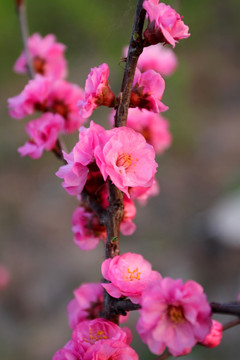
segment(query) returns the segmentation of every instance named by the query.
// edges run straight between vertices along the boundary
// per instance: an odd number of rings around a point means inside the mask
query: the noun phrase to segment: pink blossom
[[[154,159],[155,155],[154,151],[151,145],[147,144],[143,136],[132,129],[125,127],[111,129],[100,134],[101,141],[99,145],[96,149],[96,161],[105,181],[109,175],[113,183],[129,197],[128,188],[137,186],[148,187],[152,185],[154,175],[156,171],[157,165]]]
[[[112,297],[117,298],[122,296],[126,296],[130,298],[132,302],[137,303],[139,302],[143,291],[146,287],[149,282],[161,277],[159,273],[155,271],[152,271],[152,267],[150,263],[144,259],[141,255],[133,253],[126,253],[120,256],[116,256],[113,258],[106,259],[102,264],[102,274],[104,278],[111,282],[102,284],[105,289]]]
[[[109,72],[109,68],[107,64],[103,62],[103,64],[97,67],[92,68],[90,73],[86,81],[85,88],[85,99],[81,99],[78,104],[81,117],[85,118],[89,118],[94,110],[100,105],[109,106],[114,106],[115,95],[111,90],[108,83]]]
[[[137,353],[129,346],[125,343],[118,341],[110,340],[106,340],[104,341],[100,341],[95,344],[88,349],[84,356],[84,360],[137,360],[139,359]]]
[[[89,320],[94,319],[99,317],[102,310],[103,304],[103,289],[101,283],[85,283],[74,290],[74,298],[69,302],[67,306],[67,310],[70,328],[74,329],[79,322],[89,319]],[[119,321],[121,323],[128,321],[129,313],[125,316],[120,316]]]
[[[99,171],[97,166],[95,162],[95,150],[99,142],[99,133],[104,132],[104,128],[91,122],[89,130],[83,127],[79,128],[79,140],[75,146],[70,154],[63,153],[64,158],[68,164],[63,166],[57,171],[56,175],[59,177],[64,179],[62,185],[65,189],[70,195],[79,195],[82,191],[88,179],[91,181],[93,175],[93,181],[94,185],[93,188],[101,184],[102,186],[102,177],[99,178],[97,174]]]
[[[67,66],[66,61],[64,57],[64,53],[66,48],[63,44],[56,42],[56,38],[53,34],[49,34],[44,37],[37,33],[36,33],[29,37],[27,43],[28,49],[34,70],[37,73],[55,79],[65,78],[67,73]],[[15,63],[14,67],[14,71],[18,73],[27,73],[27,66],[26,57],[24,51],[22,53]]]
[[[9,283],[11,278],[10,274],[7,268],[4,266],[0,264],[0,290],[1,290],[8,286]]]
[[[56,114],[49,113],[45,113],[38,119],[29,122],[26,126],[26,131],[30,138],[22,147],[18,148],[19,153],[23,156],[27,155],[35,159],[40,158],[44,150],[49,151],[53,149],[56,144],[58,137],[59,132],[61,131],[64,125],[64,119],[60,115]]]
[[[81,344],[79,344],[76,342],[72,340],[70,340],[64,347],[56,352],[53,357],[52,360],[83,360],[83,358],[85,351]]]
[[[213,320],[212,319],[212,324],[211,331],[201,343],[203,345],[210,348],[213,348],[219,345],[221,341],[222,338],[223,328],[222,324],[220,322]]]
[[[51,79],[44,77],[40,75],[36,75],[36,77],[28,83],[20,94],[8,100],[10,112],[10,114],[13,118],[20,119],[32,114],[36,111],[46,112],[50,112],[61,115],[64,119],[64,125],[63,132],[72,132],[78,129],[84,121],[78,114],[77,102],[83,98],[83,92],[81,88],[76,85],[67,82],[63,80],[52,82]]]
[[[147,12],[146,16],[149,22],[148,26],[144,33],[145,39],[151,44],[155,44],[159,42],[170,44],[174,47],[177,40],[187,38],[190,36],[189,32],[189,27],[184,24],[180,15],[173,9],[168,5],[164,3],[158,3],[158,0],[144,0],[143,7]]]
[[[88,319],[93,319],[99,317],[100,312],[102,308],[103,298],[103,291],[101,283],[85,283],[74,290],[74,298],[69,303],[67,307],[68,316],[69,320],[69,325],[73,330],[77,324],[81,321]]]
[[[132,338],[131,332],[128,328],[125,332],[124,328],[121,329],[119,326],[105,319],[101,318],[98,318],[93,320],[85,320],[80,322],[74,329],[72,335],[72,339],[83,346],[84,349],[86,350],[92,345],[99,341],[104,340],[110,339],[111,340],[118,341],[129,344]]]
[[[159,73],[163,76],[171,76],[176,69],[178,64],[177,57],[174,52],[174,51],[169,48],[165,47],[161,44],[157,44],[148,47],[144,47],[142,53],[139,57],[138,61],[137,66],[141,72],[149,70],[153,70]],[[124,47],[124,56],[127,56],[128,47]]]
[[[98,244],[101,239],[105,241],[106,239],[106,229],[104,225],[100,224],[99,220],[96,214],[89,209],[85,209],[84,207],[80,206],[75,209],[73,214],[72,221],[73,226],[72,230],[74,234],[74,242],[80,249],[85,250],[91,250],[95,248]]]
[[[137,324],[137,330],[140,335],[143,342],[147,344],[153,353],[159,355],[163,352],[166,346],[172,355],[177,356],[189,353],[194,345],[198,342],[203,342],[211,328],[211,309],[201,286],[197,283],[193,281],[187,281],[184,285],[181,279],[175,280],[168,278],[164,278],[149,284],[146,288],[142,295],[141,303],[140,318]]]
[[[137,68],[135,73],[131,95],[130,104],[131,107],[137,107],[146,109],[155,112],[162,112],[168,110],[168,107],[160,101],[163,95],[165,87],[165,82],[160,74],[152,70],[148,70],[142,73],[141,73],[139,69]]]
[[[158,195],[160,191],[160,188],[158,183],[156,179],[154,177],[153,183],[151,187],[143,188],[145,187],[134,187],[130,189],[129,190],[130,197],[133,199],[137,199],[140,204],[140,205],[145,206],[149,198],[153,197]]]

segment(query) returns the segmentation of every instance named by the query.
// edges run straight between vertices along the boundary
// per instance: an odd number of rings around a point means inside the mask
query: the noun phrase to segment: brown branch
[[[138,2],[130,41],[124,74],[122,83],[121,92],[119,98],[119,104],[116,112],[115,119],[115,127],[125,126],[126,124],[127,117],[130,100],[130,98],[135,71],[138,59],[143,50],[142,34],[145,17],[146,11],[142,7],[144,0],[138,0]]]
[[[34,72],[30,55],[28,49],[27,43],[28,39],[28,29],[27,24],[26,9],[25,5],[24,0],[15,0],[19,22],[21,34],[22,39],[23,47],[25,53],[27,65],[27,70],[29,78],[32,79],[34,76]]]
[[[230,303],[222,304],[214,302],[213,301],[210,305],[213,313],[216,313],[228,315],[232,315],[239,316],[240,318],[240,303],[236,302],[237,303]]]
[[[227,323],[224,325],[223,326],[223,331],[224,331],[236,326],[236,325],[240,325],[240,318],[237,319]]]
[[[168,351],[166,352],[154,360],[163,360],[167,359],[172,356],[171,353],[169,353]]]
[[[145,10],[142,9],[143,0],[138,0],[136,12],[129,47],[127,60],[122,83],[120,95],[115,117],[115,127],[120,127],[126,124],[132,86],[134,76],[138,58],[142,51],[142,32],[145,16]],[[107,232],[106,253],[106,258],[112,258],[120,254],[120,246],[119,239],[120,225],[122,218],[124,209],[122,192],[108,179],[109,195],[109,206],[107,210],[107,219],[105,224]],[[118,324],[119,315],[114,310],[117,301],[113,298],[105,291],[104,294],[104,300],[103,313],[105,318]]]

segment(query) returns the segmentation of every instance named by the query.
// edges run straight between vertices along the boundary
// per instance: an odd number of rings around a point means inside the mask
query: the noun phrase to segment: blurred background
[[[217,1],[194,1],[169,1],[184,17],[184,22],[190,27],[191,37],[175,46],[180,65],[174,75],[166,79],[166,89],[163,101],[171,109],[164,115],[169,119],[173,138],[172,147],[159,158],[158,178],[161,189],[160,196],[151,199],[146,207],[140,207],[136,218],[137,230],[133,236],[122,238],[121,250],[141,253],[164,276],[195,280],[202,284],[210,301],[225,302],[235,300],[240,289],[240,107],[239,97],[240,89],[240,39],[239,35],[240,5],[239,0]],[[52,355],[68,341],[71,333],[67,323],[66,306],[72,295],[72,291],[83,282],[100,280],[100,266],[105,254],[102,243],[93,251],[86,253],[77,248],[72,242],[71,221],[72,212],[77,205],[76,199],[67,195],[55,173],[60,165],[57,159],[49,152],[37,161],[19,156],[16,149],[26,141],[24,121],[15,121],[8,116],[6,99],[20,93],[28,77],[14,74],[12,68],[22,49],[18,23],[13,1],[0,0],[0,19],[1,27],[0,106],[1,110],[0,153],[0,264],[4,264],[10,272],[11,280],[8,286],[0,292],[0,360],[42,360],[51,359]],[[67,59],[69,63],[69,80],[83,87],[90,68],[106,61],[110,67],[110,83],[114,91],[119,92],[124,65],[119,62],[123,48],[129,41],[136,4],[133,0],[110,1],[56,0],[29,1],[27,7],[30,34],[37,32],[43,35],[54,33],[59,41],[67,45]],[[237,359],[240,351],[238,327],[225,332],[222,343],[218,348],[210,350],[197,347],[188,356],[188,360]],[[142,360],[155,358],[135,333],[133,345]],[[108,111],[101,108],[91,117],[96,121],[107,124]],[[77,138],[77,134],[65,139],[70,150]],[[137,314],[131,314],[130,325],[134,331]],[[225,322],[232,318],[216,316],[218,320]]]

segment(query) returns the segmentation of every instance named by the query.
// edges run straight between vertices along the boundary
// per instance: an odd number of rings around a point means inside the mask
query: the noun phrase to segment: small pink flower
[[[131,235],[135,232],[136,228],[136,226],[132,221],[136,215],[136,208],[133,201],[130,199],[124,194],[123,200],[124,210],[124,211],[121,223],[120,224],[120,230],[123,235]]]
[[[11,278],[10,274],[8,270],[5,266],[1,265],[0,266],[0,290],[1,290],[8,286],[9,283]]]
[[[148,345],[151,351],[155,354],[160,355],[167,346],[170,353],[174,356],[179,356],[189,353],[194,345],[198,342],[202,342],[210,331],[212,322],[211,319],[211,309],[201,286],[197,283],[193,281],[187,281],[184,285],[181,279],[175,280],[168,278],[164,278],[149,284],[146,288],[142,295],[141,303],[140,318],[137,324],[137,330],[141,337],[142,341]]]
[[[53,79],[58,79],[65,78],[67,73],[67,66],[66,61],[64,57],[64,53],[66,48],[63,44],[56,42],[56,38],[53,34],[49,34],[44,37],[37,33],[36,33],[29,37],[27,43],[28,49],[34,70],[35,72],[44,76],[47,76]],[[18,73],[27,73],[27,64],[26,57],[24,51],[17,60],[14,66],[14,71]]]
[[[168,5],[164,3],[158,3],[158,0],[144,0],[143,7],[147,12],[146,16],[149,22],[148,26],[144,33],[145,39],[151,44],[155,44],[159,42],[170,44],[174,47],[177,40],[187,38],[190,36],[189,32],[189,27],[184,24],[180,15],[173,9]]]
[[[26,126],[26,131],[29,136],[30,140],[25,143],[22,147],[18,148],[18,152],[23,156],[27,155],[34,159],[40,158],[44,150],[49,151],[53,149],[56,144],[58,137],[59,133],[62,129],[64,125],[64,119],[60,115],[56,114],[49,113],[45,113],[38,119],[29,122]]]
[[[83,358],[85,351],[81,344],[79,344],[76,342],[72,340],[70,340],[64,347],[56,352],[53,357],[52,360],[83,360]]]
[[[139,57],[138,61],[137,66],[141,72],[149,70],[153,70],[159,73],[163,76],[171,76],[176,69],[178,64],[177,57],[173,51],[169,48],[165,47],[161,44],[157,44],[148,47],[144,47],[142,53]],[[124,47],[124,56],[127,56],[128,47]]]
[[[118,341],[129,344],[132,338],[131,332],[128,328],[125,332],[124,328],[121,329],[119,326],[105,319],[101,318],[99,318],[92,320],[86,320],[81,322],[77,325],[73,331],[72,337],[73,341],[74,341],[82,345],[85,350],[86,350],[92,345],[99,341],[104,340],[108,340]]]
[[[87,250],[91,250],[95,248],[98,244],[101,239],[105,241],[106,239],[106,229],[104,225],[100,224],[99,220],[96,214],[89,209],[85,209],[84,207],[80,206],[75,209],[73,214],[72,221],[73,226],[72,230],[74,234],[74,241],[77,246],[81,249],[86,251]]]
[[[125,343],[118,341],[110,340],[106,340],[104,341],[100,341],[95,344],[88,349],[84,356],[84,360],[137,360],[139,359],[137,353],[129,346]]]
[[[61,115],[64,119],[64,123],[63,132],[69,133],[75,131],[83,124],[84,120],[78,114],[77,102],[83,98],[83,92],[81,88],[76,85],[67,82],[63,80],[59,80],[54,82],[50,79],[37,74],[36,77],[28,83],[20,94],[8,100],[10,112],[10,114],[13,118],[20,119],[32,114],[36,111],[46,112],[50,112]]]
[[[160,275],[157,271],[152,271],[152,267],[150,263],[144,259],[141,255],[133,253],[126,253],[120,256],[116,256],[111,259],[106,259],[102,264],[102,276],[111,283],[103,283],[102,285],[109,294],[113,297],[118,298],[122,296],[126,296],[130,298],[132,302],[139,303],[143,291],[146,287],[149,282],[162,277]]]
[[[211,331],[201,343],[203,345],[210,348],[213,348],[219,345],[221,341],[222,338],[223,328],[222,324],[220,322],[213,320],[212,319],[212,324]]]
[[[68,303],[67,308],[68,317],[70,326],[73,331],[77,324],[84,320],[91,320],[100,317],[100,312],[102,311],[103,303],[103,288],[101,283],[85,283],[80,286],[74,290],[74,298]],[[129,313],[125,316],[120,316],[119,321],[121,323],[128,321]]]
[[[74,329],[77,324],[82,321],[88,319],[93,319],[99,317],[100,312],[102,308],[103,298],[103,291],[101,283],[85,283],[80,286],[74,290],[74,296],[75,298],[71,300],[68,304],[67,309],[70,328]]]
[[[70,154],[63,153],[64,158],[67,162],[67,165],[60,167],[56,174],[59,177],[64,179],[62,185],[65,189],[70,195],[79,195],[82,191],[91,173],[95,174],[99,171],[95,162],[95,150],[99,142],[99,134],[105,131],[104,128],[91,122],[89,130],[83,127],[79,128],[79,140],[75,146]],[[101,178],[95,177],[93,178],[95,185],[102,184]]]
[[[104,63],[98,67],[92,68],[90,73],[86,81],[85,88],[85,99],[81,99],[78,104],[81,117],[85,118],[89,118],[94,110],[101,105],[107,106],[111,106],[110,107],[114,105],[115,95],[111,90],[108,83],[109,71],[108,64]]]
[[[99,146],[96,149],[96,161],[105,181],[109,175],[113,183],[129,197],[128,188],[137,186],[148,187],[152,185],[155,172],[156,172],[157,164],[154,159],[155,155],[154,151],[151,145],[147,144],[143,136],[132,129],[125,127],[111,129],[100,134],[101,141]]]
[[[142,73],[141,73],[139,69],[137,68],[135,73],[131,95],[130,106],[133,107],[137,107],[146,109],[150,111],[157,112],[162,112],[168,110],[168,107],[160,101],[163,95],[165,87],[165,82],[160,74],[152,70],[148,70]]]

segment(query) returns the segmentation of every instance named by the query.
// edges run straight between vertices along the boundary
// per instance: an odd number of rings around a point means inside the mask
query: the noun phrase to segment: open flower
[[[63,129],[64,123],[64,119],[60,115],[56,114],[49,113],[45,113],[39,118],[35,120],[29,122],[26,126],[26,131],[30,139],[22,147],[18,148],[18,152],[23,156],[27,155],[34,159],[40,158],[44,150],[48,151],[52,150],[55,146],[58,138],[59,133]]]
[[[118,360],[137,360],[139,359],[137,353],[130,346],[125,343],[118,341],[111,340],[108,340],[104,341],[100,341],[95,344],[88,349],[84,356],[83,360]]]
[[[126,253],[120,256],[116,256],[111,259],[106,259],[102,264],[102,276],[111,283],[103,283],[102,285],[109,294],[113,297],[118,298],[122,296],[126,296],[130,298],[132,302],[139,303],[143,291],[146,287],[148,283],[156,279],[161,278],[160,274],[156,271],[152,271],[152,267],[150,263],[144,259],[141,255],[133,253]]]
[[[92,68],[90,73],[86,81],[85,88],[85,98],[80,100],[78,103],[80,116],[84,118],[89,118],[94,110],[101,105],[110,107],[114,105],[115,96],[109,86],[108,81],[109,73],[109,69],[108,64],[104,63],[97,67]]]
[[[137,107],[146,109],[150,111],[157,112],[162,112],[168,110],[168,107],[161,102],[165,87],[165,82],[160,74],[152,70],[148,70],[142,73],[137,67],[135,74],[133,82],[133,86],[131,94],[130,103],[130,107]]]
[[[143,342],[147,344],[153,353],[159,355],[164,351],[167,346],[169,351],[173,356],[179,356],[189,353],[194,345],[198,342],[203,342],[210,331],[212,322],[211,319],[211,309],[201,286],[197,283],[193,281],[187,281],[184,285],[181,279],[175,280],[168,278],[164,278],[149,284],[146,288],[142,295],[141,303],[140,318],[137,324],[137,330],[140,335]]]
[[[40,75],[36,75],[36,77],[27,84],[22,92],[18,95],[9,99],[8,102],[9,104],[10,114],[13,118],[20,119],[32,114],[36,111],[45,112],[49,112],[63,116],[64,122],[64,126],[62,131],[68,133],[75,131],[82,125],[85,120],[82,119],[78,113],[77,102],[83,98],[83,90],[76,85],[63,80],[58,80],[54,82],[49,78],[44,77]]]
[[[151,44],[156,44],[160,42],[171,44],[174,48],[176,43],[180,39],[188,38],[190,36],[189,32],[189,27],[184,24],[181,17],[171,6],[161,3],[157,0],[144,0],[143,7],[146,11],[146,16],[149,22],[144,34],[145,39]]]
[[[105,181],[109,175],[112,182],[129,197],[129,193],[128,191],[129,187],[135,187],[137,186],[148,187],[152,186],[154,175],[156,172],[157,164],[154,159],[155,157],[155,153],[152,146],[148,144],[143,136],[132,129],[125,127],[111,129],[100,134],[101,141],[99,146],[96,149],[96,161]]]
[[[66,61],[64,57],[64,53],[66,48],[63,44],[56,42],[56,38],[53,34],[49,34],[44,37],[37,33],[35,33],[29,37],[27,41],[27,45],[30,57],[35,72],[44,76],[50,77],[55,80],[65,78],[67,74],[67,66]],[[22,52],[20,56],[15,63],[14,67],[14,71],[18,73],[27,73],[27,61],[25,53],[26,52]]]

